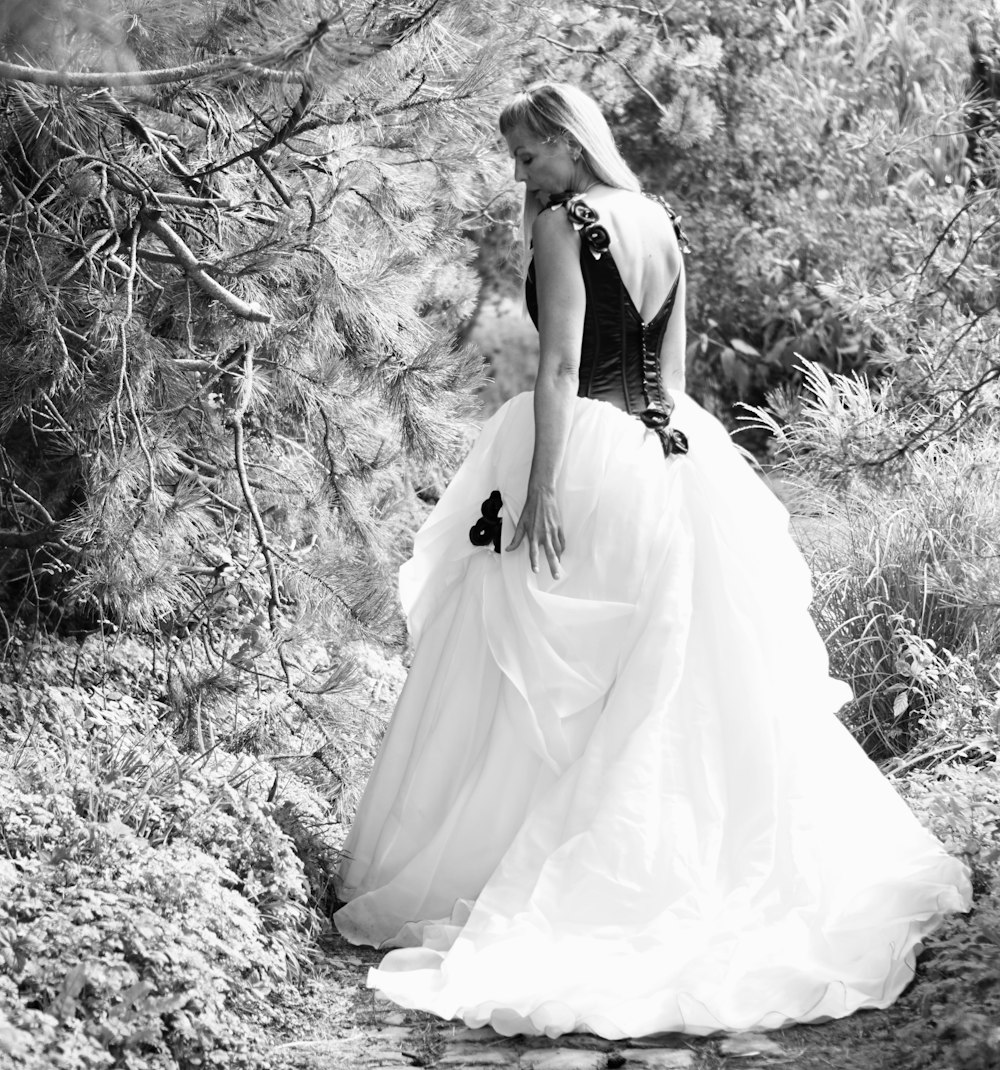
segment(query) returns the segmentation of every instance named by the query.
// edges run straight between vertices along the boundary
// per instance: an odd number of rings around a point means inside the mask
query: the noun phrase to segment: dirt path
[[[896,1070],[907,1062],[895,1039],[897,1029],[907,1017],[907,999],[888,1012],[865,1012],[843,1021],[764,1034],[747,1034],[710,1038],[694,1038],[673,1034],[614,1042],[578,1033],[556,1039],[500,1037],[490,1029],[474,1030],[418,1012],[408,1012],[378,998],[364,986],[368,967],[377,963],[382,953],[331,940],[326,948],[328,955],[298,1016],[294,1033],[277,1042],[271,1052],[278,1070],[370,1070],[395,1067],[439,1067],[445,1070],[496,1068],[512,1070],[746,1070],[769,1068],[788,1070]]]

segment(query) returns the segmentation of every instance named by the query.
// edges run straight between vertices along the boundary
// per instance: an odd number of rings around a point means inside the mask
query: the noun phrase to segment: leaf
[[[763,1055],[780,1054],[784,1051],[777,1043],[761,1035],[750,1033],[734,1034],[723,1040],[720,1045],[721,1054],[737,1057],[749,1057]]]
[[[109,1017],[124,1016],[138,1000],[144,999],[155,987],[148,981],[138,981],[122,993],[122,1002],[109,1010]]]
[[[738,360],[733,350],[727,347],[722,350],[720,357],[720,362],[724,373],[729,380],[735,383],[739,395],[743,397],[746,393],[749,386],[750,376],[749,371],[742,361]]]
[[[893,703],[893,718],[897,719],[905,713],[908,707],[909,700],[908,696],[908,692],[904,691],[897,695]]]
[[[738,353],[745,356],[760,357],[761,355],[760,351],[748,343],[738,338],[731,338],[730,343],[731,347]]]
[[[15,1058],[27,1058],[31,1049],[31,1033],[12,1026],[0,1026],[0,1051]]]

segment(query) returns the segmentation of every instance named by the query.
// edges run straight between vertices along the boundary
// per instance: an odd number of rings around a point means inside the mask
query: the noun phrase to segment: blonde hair
[[[552,141],[561,137],[575,141],[581,148],[582,160],[598,182],[616,188],[639,191],[640,181],[619,153],[609,126],[595,101],[587,94],[571,84],[541,81],[534,83],[518,94],[504,108],[499,117],[500,132],[506,136],[519,125],[540,141]],[[522,220],[522,233],[527,259],[532,226],[540,210],[538,199],[526,190]]]

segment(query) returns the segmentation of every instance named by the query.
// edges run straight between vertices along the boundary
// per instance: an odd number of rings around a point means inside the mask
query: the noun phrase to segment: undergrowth
[[[149,647],[131,639],[109,646],[94,636],[83,645],[55,639],[37,641],[18,663],[7,662],[0,683],[0,1064],[26,1070],[114,1067],[166,1070],[213,1066],[252,1068],[269,1066],[265,1038],[278,1035],[314,965],[340,833],[340,806],[353,806],[357,780],[333,753],[322,766],[307,753],[290,761],[235,754],[219,744],[206,753],[192,753]],[[368,736],[353,736],[353,762],[366,763],[379,733],[374,724]],[[253,695],[245,695],[242,720],[233,725],[226,742],[240,737],[254,714]],[[327,786],[347,775],[350,785],[324,793],[309,772],[310,763],[324,771]],[[310,738],[301,730],[294,751]],[[275,700],[261,691],[258,706]]]
[[[867,435],[881,435],[895,418],[891,397],[853,376],[831,375],[815,365],[806,365],[807,389],[794,402],[772,397],[779,418],[755,408],[753,417],[773,433],[778,471],[791,512],[808,520],[801,542],[815,578],[814,616],[830,653],[832,673],[850,683],[856,696],[841,716],[874,760],[911,765],[944,757],[975,758],[991,753],[995,740],[1000,682],[1000,451],[993,427],[987,422],[941,443],[930,443],[895,465],[863,466],[848,456]]]

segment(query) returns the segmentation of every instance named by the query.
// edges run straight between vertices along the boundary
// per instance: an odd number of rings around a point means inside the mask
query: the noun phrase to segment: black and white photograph
[[[0,0],[0,1070],[1000,1070],[1000,0]]]

